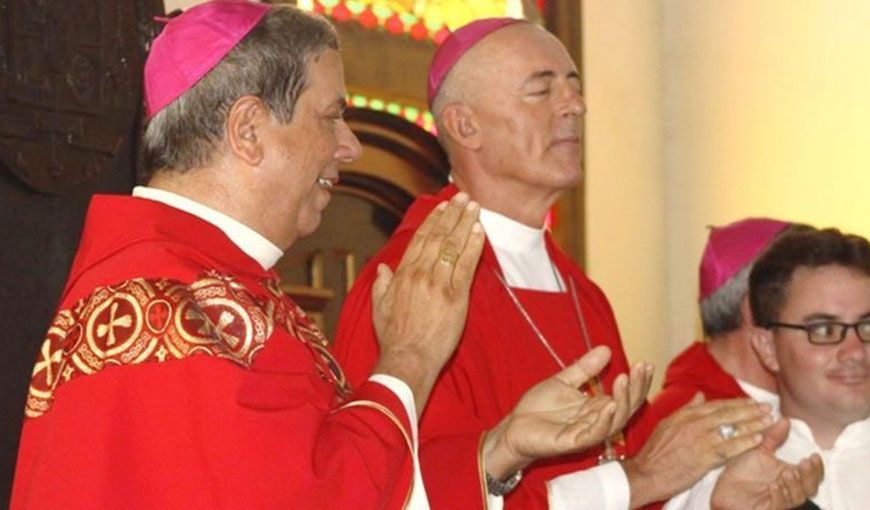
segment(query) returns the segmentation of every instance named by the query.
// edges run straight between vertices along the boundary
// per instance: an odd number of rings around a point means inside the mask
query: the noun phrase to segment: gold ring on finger
[[[442,246],[439,252],[438,257],[439,261],[452,267],[457,261],[459,257],[459,252],[451,247],[449,246]]]

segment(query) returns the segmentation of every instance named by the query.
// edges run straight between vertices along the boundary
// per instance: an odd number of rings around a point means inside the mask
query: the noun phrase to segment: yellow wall
[[[670,301],[669,326],[676,350],[692,338],[697,279],[694,270],[705,239],[705,225],[725,223],[748,215],[764,215],[834,227],[870,236],[870,201],[863,196],[870,191],[870,31],[870,3],[863,1],[749,0],[725,1],[664,2],[665,131],[666,135],[668,262]]]
[[[587,133],[589,268],[614,301],[632,359],[656,349],[637,342],[663,342],[671,355],[696,337],[697,264],[706,236],[705,225],[726,223],[749,215],[768,215],[870,235],[870,171],[870,1],[753,0],[636,1],[584,2],[584,71],[590,112]],[[635,338],[628,331],[643,331],[645,324],[661,315],[667,318],[664,334]],[[627,265],[627,251],[633,260],[646,260],[641,272],[658,273],[666,280],[661,295],[651,275],[639,275],[636,265]],[[653,143],[652,124],[660,130],[658,151],[637,139]],[[649,240],[648,228],[664,236],[664,246]],[[636,226],[641,235],[628,239],[625,230]],[[651,180],[659,178],[662,194],[657,196]],[[629,187],[621,196],[613,187]],[[658,87],[635,82],[658,81]],[[658,109],[660,119],[649,118]],[[637,182],[623,182],[629,175]]]
[[[659,10],[657,1],[607,0],[583,3],[583,60],[584,90],[588,109],[585,131],[585,177],[587,204],[587,268],[593,278],[604,290],[612,302],[629,357],[633,360],[663,361],[667,357],[665,308],[666,282],[664,271],[666,250],[665,238],[662,118]]]

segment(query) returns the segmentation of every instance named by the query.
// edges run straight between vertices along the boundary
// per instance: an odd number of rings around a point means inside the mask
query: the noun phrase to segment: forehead
[[[311,57],[307,65],[306,74],[307,87],[301,96],[322,94],[327,95],[345,95],[345,90],[343,70],[343,64],[339,52],[330,48],[322,51],[318,54]]]
[[[483,67],[490,67],[495,74],[511,78],[523,79],[534,73],[542,71],[552,71],[560,75],[576,72],[576,66],[565,48],[557,38],[541,28],[529,23],[518,23],[504,28],[492,34],[480,43],[477,59],[482,61]]]
[[[856,269],[838,265],[827,265],[818,267],[798,267],[794,272],[785,292],[782,315],[791,314],[790,319],[801,319],[797,315],[819,313],[840,317],[844,320],[852,320],[870,312],[870,276]]]

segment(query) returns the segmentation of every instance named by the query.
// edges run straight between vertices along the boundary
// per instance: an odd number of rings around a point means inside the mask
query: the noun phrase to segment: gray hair
[[[705,298],[699,303],[702,325],[705,336],[710,337],[727,333],[739,328],[742,320],[741,303],[749,288],[749,277],[753,264],[748,264],[730,279],[721,287]]]
[[[144,132],[142,145],[144,169],[148,174],[163,168],[182,171],[209,163],[223,136],[226,117],[232,105],[242,96],[251,95],[261,98],[279,123],[291,122],[297,100],[307,86],[306,73],[309,61],[327,49],[338,49],[338,39],[334,28],[322,17],[306,13],[292,6],[275,5],[250,33],[192,88],[160,111],[149,121]]]

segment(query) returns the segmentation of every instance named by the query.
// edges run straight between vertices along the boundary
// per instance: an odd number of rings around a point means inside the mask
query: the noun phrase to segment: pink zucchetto
[[[234,1],[215,0],[193,7],[169,21],[153,42],[144,67],[144,90],[146,117],[150,119],[158,112],[190,89],[212,69],[254,28],[270,9],[270,5],[246,1]]]
[[[486,36],[502,28],[526,20],[520,19],[501,17],[503,18],[487,18],[476,20],[461,27],[451,33],[437,49],[429,66],[428,83],[428,102],[430,109],[444,80],[452,68],[464,54]]]
[[[721,287],[746,266],[754,261],[781,232],[792,224],[782,221],[764,218],[749,218],[720,227],[711,227],[710,232],[700,265],[700,293],[699,300],[703,300]]]

